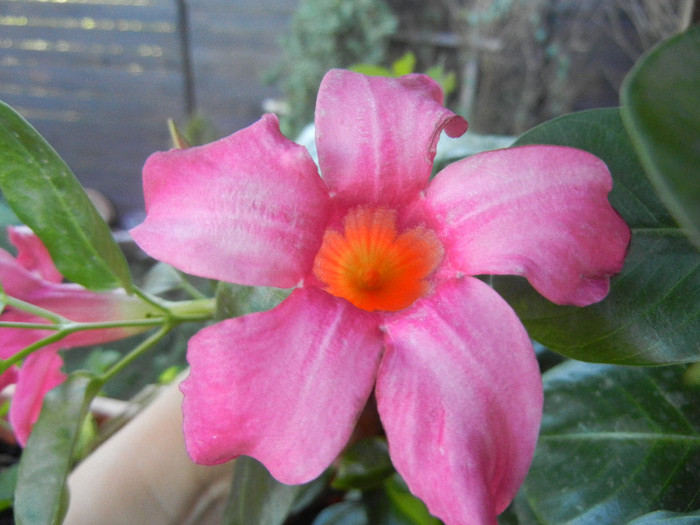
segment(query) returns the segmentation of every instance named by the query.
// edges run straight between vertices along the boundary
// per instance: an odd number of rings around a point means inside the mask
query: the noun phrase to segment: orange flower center
[[[435,270],[443,257],[443,248],[434,232],[422,226],[410,229],[398,234],[396,228],[396,212],[385,208],[359,207],[349,212],[344,219],[344,235],[332,229],[325,232],[322,245],[314,261],[314,272],[317,278],[325,284],[327,292],[347,300],[359,308],[369,311],[397,311],[405,308],[427,293],[430,287],[427,277]]]

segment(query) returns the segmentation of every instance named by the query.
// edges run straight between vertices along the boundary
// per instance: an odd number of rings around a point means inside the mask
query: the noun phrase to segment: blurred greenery
[[[271,77],[281,88],[288,106],[287,113],[281,115],[280,123],[283,133],[290,137],[297,136],[304,126],[313,120],[316,95],[321,79],[329,69],[346,67],[359,62],[379,65],[384,62],[388,47],[388,39],[397,29],[397,20],[384,0],[357,0],[350,2],[342,0],[302,0],[294,14],[290,33],[281,42],[284,58]]]

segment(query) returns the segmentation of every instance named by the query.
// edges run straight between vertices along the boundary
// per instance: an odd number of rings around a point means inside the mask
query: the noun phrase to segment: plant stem
[[[7,295],[4,295],[3,299],[6,305],[28,313],[48,320],[56,324],[60,324],[68,321],[65,317],[35,305]]]
[[[9,358],[4,360],[0,360],[0,374],[4,372],[12,366],[16,364],[35,351],[45,346],[60,340],[64,338],[69,333],[59,332],[56,333],[41,339],[29,345]]]
[[[162,339],[173,327],[171,323],[165,323],[159,330],[148,337],[119,361],[112,366],[103,374],[98,379],[104,383],[105,383],[144,353],[150,349]]]

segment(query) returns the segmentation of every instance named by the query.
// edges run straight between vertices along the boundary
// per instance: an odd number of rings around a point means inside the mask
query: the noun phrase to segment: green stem
[[[6,305],[23,311],[36,316],[44,318],[56,324],[59,324],[67,321],[67,319],[60,315],[35,305],[7,295],[3,298]]]
[[[206,295],[204,294],[189,282],[189,281],[181,271],[177,271],[180,279],[180,284],[182,289],[188,293],[193,299],[205,299]]]
[[[58,324],[43,323],[33,322],[18,322],[0,321],[0,328],[30,329],[46,330],[57,331],[61,330],[61,326]]]
[[[104,374],[105,381],[122,369],[162,338],[176,325],[186,322],[206,321],[212,319],[215,309],[215,299],[209,298],[175,302],[163,301],[136,289],[136,295],[163,312],[162,316],[138,319],[97,322],[76,322],[42,308],[9,296],[4,297],[6,304],[13,307],[45,319],[52,323],[12,322],[0,321],[0,328],[45,330],[56,332],[29,345],[14,355],[5,360],[0,360],[0,373],[19,363],[34,351],[60,340],[69,335],[81,331],[136,327],[146,328],[160,326],[159,330],[140,344]]]
[[[162,305],[170,315],[172,320],[177,323],[185,322],[204,321],[212,319],[216,309],[216,300],[213,298],[205,298],[203,299],[196,299],[188,301],[172,302],[164,302]]]
[[[125,356],[111,367],[103,374],[99,378],[104,384],[144,353],[150,349],[162,339],[173,327],[171,323],[165,323],[159,330],[151,335],[132,350]]]
[[[66,331],[66,335],[81,331],[116,328],[131,327],[149,327],[163,324],[164,317],[154,317],[150,318],[99,322],[74,322],[69,320],[55,324],[24,322],[12,322],[0,321],[0,328],[34,329],[41,330]]]
[[[0,374],[4,372],[12,366],[18,363],[35,351],[47,345],[51,344],[64,338],[69,333],[58,332],[34,342],[12,356],[4,360],[0,360]]]
[[[136,289],[135,292],[141,299],[159,309],[169,318],[177,323],[181,322],[200,321],[212,319],[216,309],[215,298],[198,298],[186,301],[168,301],[151,295],[143,291]]]
[[[169,309],[165,306],[163,301],[158,298],[147,293],[135,287],[134,293],[144,301],[150,304],[156,308],[162,311],[167,315],[170,314]]]

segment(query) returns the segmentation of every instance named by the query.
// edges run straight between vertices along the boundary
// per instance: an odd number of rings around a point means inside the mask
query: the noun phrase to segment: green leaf
[[[0,511],[7,509],[13,505],[15,491],[17,480],[18,465],[15,464],[10,466],[3,466],[0,472]]]
[[[352,71],[366,75],[370,76],[393,77],[393,72],[387,68],[381,66],[370,64],[356,64],[348,68]]]
[[[416,63],[416,59],[415,55],[411,52],[407,52],[401,57],[399,59],[392,63],[392,68],[393,76],[399,77],[405,75],[409,74],[414,72]]]
[[[314,521],[312,525],[369,525],[366,510],[361,501],[343,501],[325,508],[317,517]]]
[[[275,480],[268,472],[264,466],[254,459],[246,456],[242,456],[236,459],[235,472],[231,492],[224,515],[224,525],[282,525],[293,508],[297,498],[303,490],[304,485],[285,485]]]
[[[700,26],[692,28],[661,43],[640,59],[625,80],[621,93],[623,119],[648,175],[661,198],[673,215],[685,229],[696,247],[700,248],[700,178],[697,173],[700,166]]]
[[[369,521],[372,525],[440,525],[440,521],[429,513],[424,503],[410,492],[404,481],[397,473],[386,480],[381,488],[363,492],[363,498],[366,502]]]
[[[587,111],[559,118],[539,126],[522,136],[515,144],[559,144],[584,149],[602,158],[609,165],[615,184],[609,200],[633,230],[633,235],[629,253],[623,271],[612,279],[610,293],[603,302],[584,308],[555,305],[539,295],[522,278],[494,277],[493,285],[514,308],[534,339],[551,349],[578,360],[638,365],[687,362],[700,359],[697,345],[700,326],[700,255],[677,227],[646,178],[627,136],[618,109]]]
[[[74,175],[50,145],[20,116],[4,103],[0,102],[0,187],[8,203],[18,217],[38,235],[47,247],[57,267],[66,278],[93,290],[107,290],[121,286],[131,290],[131,278],[126,259],[112,236],[108,226],[102,219]]]
[[[347,449],[341,457],[336,475],[332,484],[334,488],[341,490],[358,489],[362,490],[376,486],[381,483],[389,476],[394,473],[394,468],[388,453],[388,446],[385,439],[377,438],[369,438],[357,442]]]
[[[641,368],[589,364],[570,361],[556,367],[544,375],[545,413],[534,461],[523,487],[526,500],[541,524],[575,523],[579,524],[616,525],[661,508],[676,512],[689,512],[700,506],[700,393],[683,385],[684,366]]]
[[[68,499],[66,480],[71,468],[74,451],[90,403],[101,387],[101,383],[85,373],[74,373],[62,384],[50,391],[44,399],[41,414],[33,429],[20,461],[14,507],[15,519],[18,525],[52,525],[61,523],[67,509]]]
[[[665,511],[657,511],[640,517],[628,523],[628,525],[697,525],[700,521],[700,511],[688,514],[684,514]]]

